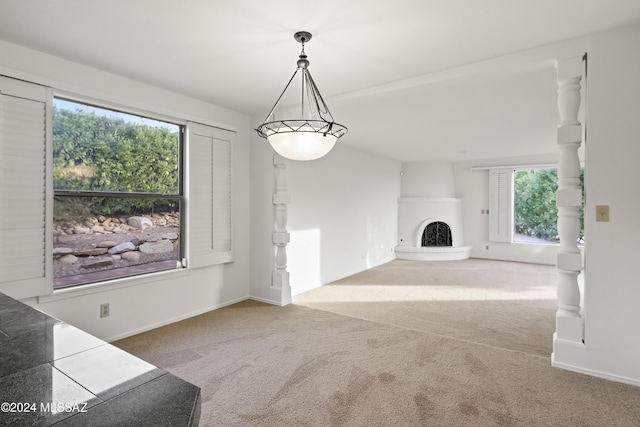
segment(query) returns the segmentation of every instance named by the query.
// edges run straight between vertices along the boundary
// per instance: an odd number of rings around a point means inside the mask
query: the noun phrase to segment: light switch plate
[[[608,222],[609,220],[609,206],[607,205],[596,205],[596,221],[599,222]]]

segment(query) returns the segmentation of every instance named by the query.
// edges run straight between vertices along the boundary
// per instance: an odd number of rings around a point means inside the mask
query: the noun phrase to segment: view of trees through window
[[[557,227],[558,210],[556,204],[557,178],[557,169],[519,169],[514,171],[514,242],[558,243],[559,239]],[[584,196],[583,205],[580,211],[580,241],[584,236]],[[584,183],[584,169],[582,169],[580,179],[582,188]]]
[[[53,120],[54,246],[54,288],[58,288],[171,268],[175,268],[180,255],[181,153],[181,127],[178,125],[56,98],[54,102]]]

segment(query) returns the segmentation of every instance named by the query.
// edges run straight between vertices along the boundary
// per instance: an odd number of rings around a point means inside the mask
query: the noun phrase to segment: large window
[[[537,243],[558,243],[559,239],[557,226],[558,212],[556,202],[557,180],[557,169],[553,168],[546,169],[518,169],[514,171],[514,242]],[[584,236],[584,215],[582,206],[580,213],[580,232],[579,237],[581,242]],[[582,187],[584,182],[584,169],[582,169],[580,181]]]
[[[53,170],[54,201],[53,210],[53,265],[54,289],[175,268],[182,256],[181,232],[182,178],[182,126],[149,118],[56,98],[53,102]]]
[[[490,240],[504,242],[550,244],[560,242],[557,228],[558,210],[556,203],[557,179],[557,168],[497,168],[490,170],[491,213]],[[584,222],[583,206],[580,213],[580,231],[579,238],[581,243],[584,237]],[[584,180],[584,171],[582,168],[580,181],[583,186]]]

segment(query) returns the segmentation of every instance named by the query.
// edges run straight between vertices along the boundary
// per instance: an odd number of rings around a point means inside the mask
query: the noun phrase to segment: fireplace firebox
[[[444,222],[436,221],[426,226],[422,236],[422,247],[431,247],[452,246],[452,236],[450,227]]]

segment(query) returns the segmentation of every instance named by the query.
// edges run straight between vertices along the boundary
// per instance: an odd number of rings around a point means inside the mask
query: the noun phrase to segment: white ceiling
[[[307,30],[314,34],[306,49],[311,64],[310,69],[336,120],[350,129],[340,143],[402,161],[419,161],[433,159],[462,160],[554,152],[556,119],[555,74],[552,61],[543,64],[517,52],[640,21],[640,0],[315,0],[112,0],[99,2],[83,0],[0,0],[0,39],[143,81],[263,119],[293,72],[300,46],[293,38],[294,31]]]

